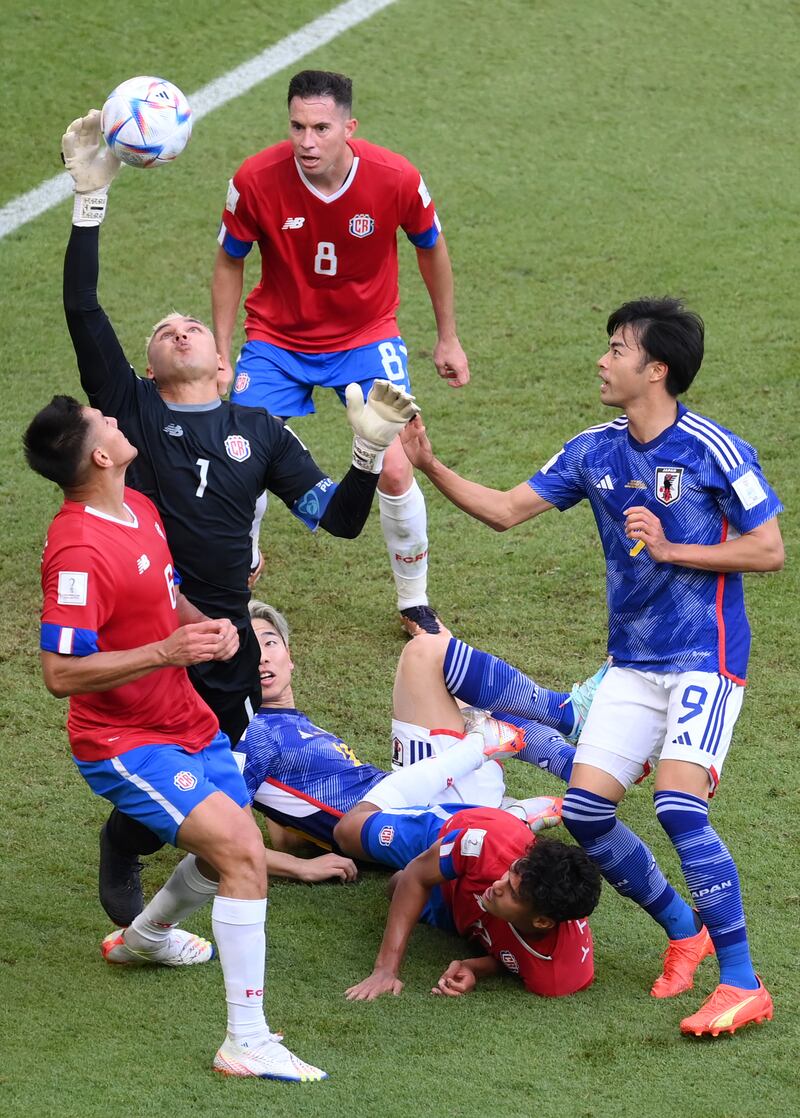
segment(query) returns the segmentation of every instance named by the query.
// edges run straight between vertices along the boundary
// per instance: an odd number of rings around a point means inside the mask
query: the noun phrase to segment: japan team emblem
[[[389,825],[383,827],[379,833],[378,840],[381,845],[387,847],[392,843],[395,831],[393,826]]]
[[[655,484],[657,501],[667,506],[675,504],[681,495],[681,484],[684,467],[657,467],[656,471]]]
[[[373,233],[375,226],[375,221],[369,214],[357,214],[350,219],[349,226],[350,233],[359,238],[363,238],[368,236]]]
[[[197,779],[194,774],[186,770],[182,770],[175,774],[174,779],[174,783],[177,788],[182,791],[192,791],[197,785]]]
[[[238,434],[234,434],[227,437],[224,442],[225,449],[228,456],[235,461],[244,461],[250,457],[251,451],[249,440]]]

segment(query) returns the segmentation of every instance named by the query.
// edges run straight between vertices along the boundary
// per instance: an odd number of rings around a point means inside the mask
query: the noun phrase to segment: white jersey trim
[[[328,195],[322,193],[313,185],[305,175],[298,161],[295,158],[295,164],[299,175],[306,188],[317,198],[324,203],[329,204],[340,198],[350,187],[354,181],[360,160],[359,156],[355,155],[349,172],[345,180],[342,185],[334,194]]]
[[[714,423],[703,416],[687,411],[678,422],[678,427],[690,434],[706,445],[725,472],[730,473],[739,466],[743,465],[744,461],[739,451],[728,435]]]
[[[127,504],[123,502],[123,507],[130,517],[130,520],[124,520],[120,519],[96,509],[89,505],[84,505],[84,511],[91,515],[104,520],[131,528],[139,528],[138,518],[134,512]]]
[[[508,926],[512,933],[527,952],[531,955],[544,961],[552,961],[552,955],[545,955],[538,952],[528,944],[511,923],[507,922]]]

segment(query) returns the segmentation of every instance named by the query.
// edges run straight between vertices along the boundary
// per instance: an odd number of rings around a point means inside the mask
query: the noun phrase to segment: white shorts
[[[712,790],[717,786],[743,700],[744,688],[726,677],[710,672],[686,672],[656,673],[612,666],[602,680],[589,711],[576,751],[575,763],[590,765],[610,774],[627,788],[661,760],[680,760],[699,765],[707,770]]]
[[[442,754],[463,738],[464,733],[446,729],[432,729],[393,719],[392,724],[392,767],[398,769],[429,757]],[[500,763],[488,762],[475,771],[460,779],[450,787],[443,790],[437,801],[443,803],[460,802],[471,805],[500,808],[505,792],[504,774]]]

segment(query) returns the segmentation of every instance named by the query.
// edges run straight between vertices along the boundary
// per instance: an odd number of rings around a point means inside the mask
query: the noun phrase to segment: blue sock
[[[522,728],[526,746],[516,755],[519,759],[536,766],[567,783],[570,779],[576,750],[558,733],[539,722],[529,720],[508,712],[492,710],[492,716]]]
[[[668,883],[649,849],[639,837],[616,818],[617,805],[612,801],[582,789],[569,788],[564,798],[562,818],[567,829],[595,862],[603,875],[620,894],[635,901],[664,928],[670,938],[682,938],[695,934],[696,930],[693,912]]]
[[[449,692],[465,703],[488,710],[498,708],[528,719],[539,721],[564,734],[571,733],[575,717],[569,694],[565,692],[555,692],[542,687],[523,673],[495,656],[478,650],[455,638],[451,638],[444,658],[444,680]]]
[[[747,989],[756,989],[758,984],[750,956],[739,879],[735,864],[725,845],[708,822],[708,805],[705,800],[684,792],[663,790],[655,793],[654,800],[659,821],[677,850],[685,878],[697,909],[709,932],[718,957],[721,983]]]

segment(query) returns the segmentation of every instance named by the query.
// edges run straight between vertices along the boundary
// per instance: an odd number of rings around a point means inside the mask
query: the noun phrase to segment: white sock
[[[410,488],[403,494],[393,496],[378,492],[381,525],[397,590],[399,609],[428,604],[427,591],[428,551],[427,522],[425,500],[417,481],[413,480]]]
[[[251,569],[255,570],[258,566],[260,560],[259,549],[260,527],[267,510],[268,500],[268,492],[265,490],[257,499],[254,509],[254,518],[250,529],[251,541]]]
[[[239,1044],[250,1044],[255,1038],[262,1039],[269,1033],[263,1010],[263,995],[266,967],[266,925],[267,899],[246,900],[217,895],[212,906],[212,924],[214,939],[219,953],[225,985],[227,1009],[227,1031]]]
[[[194,854],[188,854],[183,858],[167,881],[125,932],[125,941],[133,950],[147,950],[157,947],[166,940],[172,927],[200,908],[217,892],[218,883],[207,878],[198,870]]]
[[[422,806],[437,802],[441,793],[459,779],[481,767],[485,760],[483,752],[485,745],[482,735],[472,732],[442,754],[425,759],[391,773],[367,793],[364,799],[382,809],[394,809],[415,806]]]

